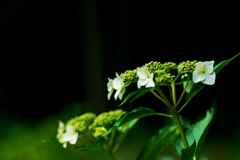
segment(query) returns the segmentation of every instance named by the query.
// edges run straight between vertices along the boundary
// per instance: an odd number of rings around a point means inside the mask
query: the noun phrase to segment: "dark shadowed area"
[[[239,36],[234,17],[237,17],[234,10],[223,14],[221,1],[166,1],[158,2],[154,1],[118,0],[113,1],[105,0],[100,1],[94,0],[64,1],[9,0],[0,2],[0,122],[0,159],[4,160],[73,159],[93,159],[97,158],[108,159],[99,153],[81,152],[75,151],[73,145],[65,149],[56,141],[51,141],[47,143],[41,143],[42,140],[51,139],[57,135],[58,120],[66,121],[71,118],[90,111],[99,114],[106,111],[118,109],[129,111],[140,106],[145,106],[162,112],[166,111],[151,94],[147,94],[133,104],[127,103],[119,108],[121,101],[112,99],[107,101],[107,86],[108,78],[115,78],[115,73],[122,73],[126,70],[135,68],[151,61],[158,61],[163,62],[172,61],[178,64],[182,61],[191,60],[205,61],[212,60],[217,64],[236,55],[239,51]],[[201,152],[210,159],[223,160],[227,159],[236,160],[240,158],[239,143],[240,123],[237,112],[240,85],[237,80],[239,61],[239,56],[217,75],[215,85],[206,87],[195,97],[181,114],[193,121],[208,110],[215,99],[218,104],[216,114]],[[116,154],[121,159],[135,159],[141,148],[153,133],[163,126],[164,117],[153,116],[141,119],[123,143]],[[124,96],[138,88],[130,85]],[[165,154],[172,154],[171,151],[165,150]],[[180,96],[180,87],[176,94]]]

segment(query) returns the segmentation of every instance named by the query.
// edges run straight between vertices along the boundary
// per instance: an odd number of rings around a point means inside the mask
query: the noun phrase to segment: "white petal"
[[[153,79],[153,73],[150,73],[152,74],[148,74],[150,75],[150,79]]]
[[[137,83],[139,89],[141,86],[145,86],[146,83],[148,83],[148,79],[139,79]]]
[[[77,140],[78,136],[78,133],[74,134],[76,135],[72,135],[72,140],[68,143],[72,144],[75,144]]]
[[[122,83],[123,83],[123,81],[119,75],[118,74],[117,72],[116,75],[118,77],[116,77],[118,80],[119,81]]]
[[[67,125],[66,128],[66,133],[69,134],[74,134],[75,132],[75,128],[73,126],[69,125]]]
[[[205,74],[206,77],[204,81],[201,82],[208,85],[212,85],[215,84],[216,75],[214,71],[212,74]]]
[[[109,101],[110,99],[110,98],[114,90],[113,88],[108,94],[107,96]]]
[[[137,70],[137,74],[140,79],[146,79],[147,77],[147,76],[145,72],[145,68],[141,68]]]
[[[62,138],[62,142],[67,142],[71,140],[72,139],[71,135],[65,133]]]
[[[205,69],[205,63],[203,62],[197,62],[195,71],[198,73],[204,71]]]
[[[192,79],[194,83],[197,83],[204,80],[205,78],[205,74],[201,73],[197,73],[197,71],[195,70],[192,75],[193,75]]]
[[[126,90],[126,89],[127,88],[123,87],[120,92],[119,95],[119,99],[122,100],[122,98]]]
[[[203,62],[206,64],[205,72],[209,74],[210,74],[214,71],[213,70],[214,61],[213,60],[211,61],[207,61]]]
[[[121,90],[121,88],[117,90],[114,96],[115,100],[116,100]]]
[[[67,143],[66,141],[63,145],[64,149],[65,148],[67,147]]]
[[[112,90],[113,86],[113,80],[108,78],[109,80],[108,84],[107,82],[108,91],[110,92]]]
[[[155,87],[155,84],[153,80],[149,78],[148,81],[147,86],[146,84],[146,88],[151,87]]]
[[[122,85],[121,80],[120,82],[118,78],[115,78],[113,81],[113,86],[115,90],[116,88],[116,90],[122,87]]]
[[[148,76],[150,76],[150,72],[146,66],[144,69],[145,74]]]

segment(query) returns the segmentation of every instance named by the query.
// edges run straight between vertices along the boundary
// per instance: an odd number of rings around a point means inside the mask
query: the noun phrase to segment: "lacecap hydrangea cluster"
[[[197,62],[196,60],[194,61],[184,61],[177,65],[176,63],[172,62],[167,62],[163,63],[159,62],[154,62],[152,61],[144,65],[133,70],[128,70],[123,73],[120,74],[116,73],[116,78],[112,79],[108,78],[109,80],[108,85],[107,83],[108,91],[108,98],[109,100],[114,90],[116,90],[115,96],[114,94],[115,99],[119,98],[121,101],[126,89],[126,87],[130,85],[132,83],[137,83],[137,87],[140,88],[141,86],[145,86],[146,88],[150,87],[154,87],[156,85],[166,85],[172,82],[176,77],[176,76],[186,74],[192,74],[194,71],[196,67]]]
[[[105,112],[97,116],[93,113],[86,113],[82,115],[75,117],[71,119],[65,124],[61,121],[59,121],[59,126],[57,136],[58,141],[64,145],[62,146],[66,149],[68,141],[71,144],[76,144],[78,137],[85,134],[89,134],[93,135],[96,139],[100,136],[101,136],[109,130],[114,124],[114,123],[126,112],[119,109],[114,111]],[[119,129],[120,132],[123,132],[124,130]]]

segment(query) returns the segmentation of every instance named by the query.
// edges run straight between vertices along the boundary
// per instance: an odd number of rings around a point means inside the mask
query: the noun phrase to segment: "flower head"
[[[213,69],[213,67],[214,61],[206,61],[204,62],[197,62],[195,70],[193,73],[193,78],[192,78],[194,83],[197,83],[201,81],[203,83],[209,85],[213,85],[215,83],[216,75]]]
[[[95,120],[96,116],[94,113],[88,112],[79,116],[77,116],[69,120],[66,124],[67,125],[73,126],[75,130],[76,131],[80,134],[84,134],[89,131],[88,128],[93,122]]]
[[[113,81],[112,84],[114,89],[117,90],[114,96],[114,97],[116,100],[118,96],[120,100],[122,100],[123,94],[124,94],[126,90],[126,86],[125,88],[124,83],[122,79],[118,74],[119,73],[116,73],[116,77]]]
[[[150,74],[150,73],[147,67],[143,67],[145,68],[141,68],[137,70],[137,74],[139,78],[138,82],[137,83],[138,88],[142,87],[140,86],[145,86],[146,88],[151,87],[155,87],[155,84],[153,80],[153,73]]]

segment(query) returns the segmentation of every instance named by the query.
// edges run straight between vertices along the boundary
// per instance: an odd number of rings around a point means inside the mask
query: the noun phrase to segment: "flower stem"
[[[184,89],[176,105],[174,106],[177,107],[178,106],[182,99],[184,95],[189,82],[190,78],[190,76],[188,76],[187,82],[185,87],[184,88]]]
[[[165,104],[168,105],[164,99],[162,98],[156,93],[152,90],[150,90],[151,93]]]
[[[165,104],[170,108],[173,106],[171,104],[166,97],[158,86],[156,85],[155,87],[157,91],[160,95],[165,101],[166,103]]]
[[[172,93],[173,103],[175,107],[176,105],[176,94],[175,81],[172,81],[171,84],[172,89]]]
[[[109,151],[108,153],[111,159],[113,160],[117,160],[115,156],[112,151]]]
[[[190,147],[189,146],[188,142],[187,141],[186,137],[182,129],[181,123],[179,119],[179,117],[177,112],[173,107],[172,110],[173,117],[176,123],[180,133],[182,139],[185,147],[186,148]]]

